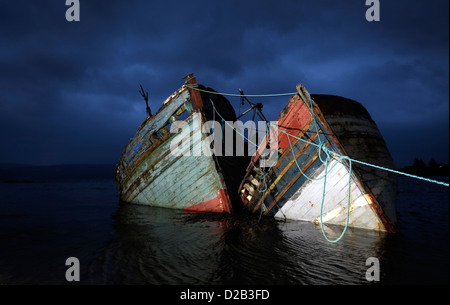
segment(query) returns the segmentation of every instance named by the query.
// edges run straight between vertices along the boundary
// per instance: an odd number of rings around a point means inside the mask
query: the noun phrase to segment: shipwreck
[[[239,193],[243,206],[253,213],[286,219],[310,221],[319,224],[337,225],[382,231],[393,232],[396,222],[396,210],[395,205],[397,189],[397,179],[395,174],[362,164],[369,163],[388,168],[394,168],[394,164],[385,142],[376,124],[367,111],[360,103],[346,98],[330,95],[310,95],[302,85],[297,85],[297,93],[293,95],[279,115],[277,131],[272,139],[278,142],[278,159],[269,167],[261,167],[261,154],[257,153],[250,162],[239,189]],[[264,148],[270,139],[266,139],[260,147]]]
[[[121,201],[131,203],[201,212],[231,213],[233,209],[232,202],[238,202],[238,188],[245,173],[245,169],[249,161],[249,157],[219,156],[212,154],[204,153],[204,144],[211,145],[206,140],[213,131],[204,124],[208,121],[218,119],[215,115],[215,111],[220,112],[224,119],[230,121],[236,121],[236,113],[229,101],[220,94],[213,94],[214,90],[198,84],[193,74],[188,74],[185,84],[165,100],[159,110],[153,116],[147,104],[147,116],[138,129],[135,135],[127,144],[116,166],[115,173],[115,178]],[[142,92],[144,98],[148,99],[148,95]]]

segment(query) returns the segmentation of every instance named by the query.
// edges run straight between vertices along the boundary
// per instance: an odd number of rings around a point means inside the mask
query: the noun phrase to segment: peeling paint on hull
[[[266,174],[264,183],[258,180],[262,177],[258,167],[259,157],[253,159],[241,184],[239,193],[244,206],[252,212],[279,218],[309,221],[319,223],[324,183],[323,178],[313,182],[305,177],[320,178],[325,174],[325,165],[319,157],[318,147],[308,142],[319,144],[319,137],[328,149],[341,155],[386,167],[394,168],[392,159],[375,123],[362,105],[354,101],[334,96],[313,95],[313,109],[319,131],[318,135],[310,107],[309,95],[303,87],[299,85],[299,92],[290,99],[278,118],[279,128],[287,133],[305,140],[301,141],[291,137],[291,145],[285,133],[278,132],[280,153],[278,161]],[[395,213],[396,179],[394,175],[374,169],[363,168],[353,163],[350,179],[350,201],[349,226],[373,230],[393,232],[396,220]],[[322,216],[323,222],[328,224],[345,225],[347,217],[347,211],[349,184],[349,164],[347,160],[340,160],[333,156],[329,162]],[[322,160],[326,157],[322,151]]]
[[[125,202],[200,212],[232,213],[232,206],[226,181],[237,177],[224,177],[220,163],[214,155],[203,155],[202,147],[208,134],[204,132],[203,124],[208,120],[203,110],[203,103],[202,98],[198,91],[183,86],[168,98],[160,109],[154,116],[146,118],[135,135],[128,143],[116,167],[115,177],[120,199]],[[186,149],[190,151],[189,156],[173,154],[170,146],[178,143],[187,143]],[[177,133],[170,133],[170,123],[181,120],[181,116],[188,116],[183,121],[190,128],[183,128]],[[189,74],[190,84],[196,84],[194,76]]]

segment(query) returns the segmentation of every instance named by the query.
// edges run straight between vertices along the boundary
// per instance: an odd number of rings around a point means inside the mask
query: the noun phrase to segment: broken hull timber
[[[320,224],[321,208],[324,184],[325,166],[323,160],[327,157],[323,151],[319,158],[319,136],[325,147],[339,155],[389,168],[394,168],[394,164],[384,141],[376,125],[364,107],[355,101],[340,97],[328,95],[312,95],[313,108],[319,133],[318,134],[310,106],[309,95],[301,85],[298,93],[292,97],[278,118],[278,137],[279,159],[268,171],[262,173],[259,165],[259,155],[257,154],[247,168],[247,173],[241,184],[239,192],[242,201],[247,209],[255,213],[287,219],[309,221]],[[350,173],[349,161],[331,153],[328,164],[322,214],[322,223],[345,226],[347,219],[347,204],[350,203],[348,226],[373,230],[393,232],[396,221],[395,200],[397,189],[396,175],[352,162],[352,169]],[[348,201],[350,175],[350,202]],[[290,144],[287,134],[291,135]],[[311,181],[305,175],[313,179],[319,179]]]
[[[115,178],[121,201],[125,202],[200,212],[208,212],[231,213],[232,206],[226,181],[236,178],[231,175],[227,178],[223,175],[220,162],[216,156],[204,154],[202,145],[206,145],[205,139],[209,134],[205,133],[203,125],[209,119],[204,110],[208,110],[208,101],[204,101],[199,91],[183,86],[167,99],[159,111],[153,116],[148,116],[141,125],[135,136],[127,144],[116,167]],[[244,172],[241,164],[231,162],[223,158],[228,164],[227,173],[240,174],[242,179]],[[220,110],[232,117],[235,113],[228,101],[223,102],[223,97],[217,96],[211,98],[222,98],[222,103],[218,102],[216,107],[223,106]],[[190,128],[182,128],[176,133],[170,133],[170,124],[180,120]],[[173,154],[173,147],[177,147],[182,151],[189,150],[189,155]],[[194,76],[189,74],[187,83],[192,86],[197,86]],[[233,191],[237,194],[237,185]]]

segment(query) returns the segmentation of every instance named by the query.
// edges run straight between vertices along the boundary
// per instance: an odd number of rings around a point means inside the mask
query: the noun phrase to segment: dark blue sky
[[[138,92],[140,82],[149,92],[151,109],[156,112],[164,99],[183,84],[183,77],[192,71],[200,82],[222,92],[238,93],[238,87],[251,94],[294,92],[296,84],[303,83],[310,93],[334,94],[357,100],[367,108],[381,131],[398,167],[409,165],[416,156],[428,162],[432,156],[439,162],[448,162],[449,148],[449,2],[445,0],[381,0],[380,22],[367,22],[365,0],[227,1],[94,1],[80,0],[80,22],[67,22],[65,0],[19,1],[1,1],[0,8],[0,132],[1,136],[0,163],[12,162],[42,165],[69,163],[115,163],[127,142],[145,117],[145,104]],[[264,112],[269,119],[275,119],[288,100],[284,97],[259,99],[264,105]],[[240,99],[229,98],[238,112]]]

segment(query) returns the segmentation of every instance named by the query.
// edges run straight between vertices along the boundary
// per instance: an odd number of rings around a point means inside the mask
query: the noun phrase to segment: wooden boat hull
[[[208,104],[204,102],[199,91],[183,86],[166,100],[156,115],[147,117],[136,134],[128,143],[116,167],[115,177],[120,199],[125,202],[200,212],[208,212],[231,213],[232,206],[226,182],[236,178],[231,174],[244,176],[242,165],[233,163],[227,168],[228,177],[224,177],[219,160],[215,155],[205,154],[204,146],[209,133],[205,131],[204,125],[208,118]],[[183,116],[188,117],[183,120],[183,127],[176,133],[170,133],[169,128],[171,123],[180,122]],[[235,116],[234,111],[226,100],[221,110]],[[197,85],[193,75],[189,75],[190,85]],[[232,192],[237,193],[236,185]],[[216,103],[220,106],[220,101]]]
[[[255,156],[248,168],[239,190],[242,202],[251,212],[288,219],[311,221],[319,224],[321,216],[324,224],[346,225],[348,212],[348,226],[383,231],[394,231],[395,215],[396,176],[371,168],[367,169],[353,161],[351,173],[349,161],[338,156],[348,156],[354,159],[386,167],[393,168],[393,162],[382,137],[375,123],[365,109],[358,103],[341,97],[318,95],[313,97],[313,109],[310,106],[309,95],[301,85],[300,94],[293,96],[281,113],[278,119],[278,136],[279,160],[271,167],[265,170],[259,167],[259,154]],[[330,159],[326,162],[326,154],[319,146],[319,142],[333,153],[329,153]],[[324,175],[326,175],[325,192],[324,191]],[[313,110],[316,121],[312,115]]]

